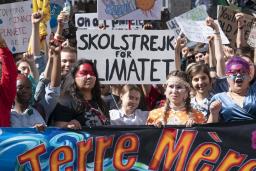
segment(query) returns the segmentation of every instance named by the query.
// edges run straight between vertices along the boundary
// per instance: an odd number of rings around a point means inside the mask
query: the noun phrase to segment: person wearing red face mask
[[[214,113],[210,116],[214,116],[212,117],[213,122],[228,122],[246,120],[252,120],[256,119],[256,83],[250,84],[251,78],[250,73],[249,63],[240,57],[233,57],[227,62],[226,67],[225,74],[226,72],[227,79],[229,86],[229,91],[217,94],[211,98],[212,103],[209,108],[215,108]]]
[[[53,117],[54,125],[58,127],[70,128],[75,129],[80,129],[84,126],[89,127],[106,125],[110,124],[109,121],[108,109],[101,98],[101,93],[99,80],[98,75],[96,69],[91,61],[87,60],[79,60],[71,71],[70,75],[68,75],[68,79],[70,79],[69,86],[64,86],[69,88],[64,90],[64,92],[57,105],[53,113]]]
[[[0,83],[0,127],[9,127],[10,125],[10,113],[12,105],[13,104],[16,93],[16,84],[17,70],[12,54],[9,50],[7,46],[5,41],[0,34],[0,59],[1,63],[0,68],[0,74],[1,78]]]

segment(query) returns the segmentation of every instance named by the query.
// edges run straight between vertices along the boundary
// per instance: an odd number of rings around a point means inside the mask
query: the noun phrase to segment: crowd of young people
[[[175,54],[175,61],[176,69],[169,74],[164,85],[100,85],[97,71],[92,62],[86,59],[77,60],[76,47],[74,47],[62,36],[64,15],[62,12],[58,17],[58,29],[49,42],[48,47],[42,54],[40,51],[39,24],[43,17],[43,13],[39,11],[31,15],[32,27],[31,42],[31,52],[27,52],[15,63],[13,57],[1,35],[0,40],[1,77],[0,86],[0,126],[43,128],[47,126],[76,129],[82,129],[82,127],[89,127],[111,125],[152,125],[159,127],[166,125],[182,125],[188,127],[198,124],[252,120],[256,119],[256,98],[255,67],[252,60],[254,58],[253,53],[245,53],[246,47],[244,36],[243,13],[236,14],[236,21],[238,25],[237,50],[222,45],[219,28],[214,22],[212,18],[207,18],[205,24],[214,30],[214,34],[210,37],[208,46],[199,44],[194,47],[188,46],[187,40],[183,34],[176,39]],[[148,25],[144,28],[152,27]]]

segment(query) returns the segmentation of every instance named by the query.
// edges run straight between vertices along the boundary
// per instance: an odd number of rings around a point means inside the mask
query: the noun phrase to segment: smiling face
[[[76,61],[76,53],[70,52],[63,51],[65,52],[61,52],[61,75],[63,76],[67,75],[70,71],[72,67]]]
[[[196,92],[202,94],[207,93],[209,92],[211,87],[210,83],[210,79],[208,75],[202,71],[198,72],[200,73],[194,74],[196,75],[192,77],[192,86]]]
[[[79,90],[92,90],[94,88],[96,81],[96,76],[91,65],[86,63],[85,64],[81,64],[78,69],[75,75],[75,82]]]
[[[120,96],[122,103],[122,108],[127,114],[131,114],[138,108],[140,101],[140,99],[141,95],[139,91],[133,90],[131,90],[127,92]]]

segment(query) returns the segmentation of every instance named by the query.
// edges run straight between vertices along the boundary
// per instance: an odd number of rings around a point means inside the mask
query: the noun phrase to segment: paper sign
[[[108,20],[160,20],[161,16],[162,0],[99,0],[101,1],[97,1],[98,7],[98,17],[99,19]]]
[[[208,36],[212,36],[214,32],[213,33],[213,29],[207,26],[205,22],[206,21],[195,21],[178,18],[176,18],[176,20],[181,29],[182,33],[184,33],[187,38],[191,41],[204,43],[208,43],[208,39],[207,38]],[[219,26],[221,39],[223,44],[229,44],[229,41]],[[217,20],[216,23],[218,24]]]
[[[237,23],[235,17],[236,11],[228,7],[224,6],[218,6],[218,15],[217,17],[220,25],[223,31],[228,38],[232,47],[234,48],[236,47],[235,45],[237,33]],[[245,38],[246,42],[250,33],[251,27],[253,23],[253,19],[254,17],[250,15],[244,14],[244,19],[245,24],[244,29],[245,34]]]
[[[155,84],[164,83],[168,74],[171,70],[175,70],[174,59],[174,34],[168,30],[150,30],[134,31],[132,30],[128,31],[118,30],[114,31],[102,30],[103,31],[95,30],[85,30],[79,29],[76,34],[77,36],[77,46],[78,58],[92,59],[95,63],[102,83],[107,84]]]
[[[256,48],[256,24],[254,24],[251,30],[250,34],[248,38],[248,42],[247,40],[248,45],[250,45],[252,47]]]
[[[185,19],[195,21],[205,20],[208,16],[207,12],[206,11],[206,6],[204,5],[200,5],[202,6],[198,6],[198,7],[191,10],[185,13],[180,15],[177,17],[176,18],[183,19]],[[172,19],[166,23],[169,29],[174,31],[175,34],[176,32],[175,37],[177,37],[179,35],[181,30],[175,18],[172,18],[174,19]]]
[[[140,20],[129,20],[131,21],[125,20],[98,20],[98,14],[96,13],[83,13],[79,14],[76,14],[75,17],[75,23],[77,28],[96,29],[98,29],[98,25],[100,24],[104,24],[106,27],[106,29],[121,30],[129,30],[127,29],[135,30],[139,30],[143,28],[144,21]],[[129,26],[129,21],[130,23],[130,29]]]
[[[30,1],[26,1],[22,2],[19,2],[7,4],[0,5],[0,33],[3,37],[12,53],[17,53],[24,52],[27,50],[30,37],[32,28],[31,19],[32,8],[31,3]]]

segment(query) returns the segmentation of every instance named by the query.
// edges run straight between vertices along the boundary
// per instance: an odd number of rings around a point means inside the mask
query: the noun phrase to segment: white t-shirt
[[[42,124],[46,125],[44,120],[40,114],[35,108],[31,107],[30,107],[22,113],[17,113],[13,108],[11,111],[11,127],[22,128],[28,127],[32,127],[36,124]]]
[[[139,109],[136,109],[134,113],[128,116],[122,111],[121,110],[113,109],[114,110],[110,110],[110,121],[111,125],[145,125],[148,115],[148,111],[143,111]]]

